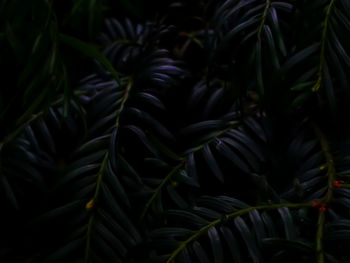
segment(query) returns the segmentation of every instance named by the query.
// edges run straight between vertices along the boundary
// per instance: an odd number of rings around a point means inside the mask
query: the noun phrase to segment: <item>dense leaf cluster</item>
[[[0,262],[52,263],[57,262],[111,263],[162,262],[200,263],[247,262],[349,262],[350,230],[350,133],[348,120],[350,97],[350,2],[345,0],[264,0],[188,1],[152,1],[152,9],[141,1],[76,1],[68,7],[54,1],[28,1],[18,10],[19,0],[1,2],[0,15],[0,46],[2,50],[0,64],[7,67],[4,86],[0,92],[0,203],[3,212],[0,218]]]

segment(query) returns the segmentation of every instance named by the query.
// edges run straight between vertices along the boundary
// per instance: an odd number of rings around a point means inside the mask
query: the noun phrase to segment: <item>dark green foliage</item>
[[[350,5],[347,0],[280,0],[172,1],[121,1],[93,0],[68,2],[7,0],[0,3],[0,63],[3,69],[0,99],[0,202],[3,211],[0,220],[0,261],[33,263],[72,262],[96,263],[177,262],[211,263],[238,262],[349,262],[350,230],[350,133],[348,121],[350,94],[349,76],[350,70]]]

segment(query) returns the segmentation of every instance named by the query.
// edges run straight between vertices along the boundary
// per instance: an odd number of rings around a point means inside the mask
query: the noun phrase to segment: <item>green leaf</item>
[[[94,226],[95,230],[94,234],[96,233],[100,235],[113,249],[116,252],[123,257],[125,256],[127,252],[127,248],[124,245],[120,240],[120,239],[115,236],[105,225],[100,222],[96,220],[95,219]]]
[[[272,2],[271,5],[273,7],[280,10],[287,12],[291,12],[293,9],[293,5],[289,3],[283,2]]]
[[[258,88],[258,91],[263,98],[264,94],[264,84],[263,75],[263,71],[262,66],[263,68],[262,61],[262,53],[261,49],[262,49],[261,45],[261,41],[258,41],[256,45],[255,52],[256,62],[255,60],[256,72],[256,76]]]
[[[45,122],[46,121],[40,120],[38,123],[39,131],[42,136],[42,138],[45,142],[48,147],[50,152],[52,153],[56,153],[56,146],[51,134]]]
[[[192,263],[192,260],[191,259],[187,248],[185,248],[185,250],[184,248],[180,254],[179,254],[177,259],[176,262],[181,263]]]
[[[257,159],[253,153],[247,148],[243,145],[230,138],[222,138],[221,140],[229,145],[235,149],[236,149],[236,151],[244,157],[246,163],[248,163],[253,170],[254,171],[258,171],[259,169],[259,164],[257,161]]]
[[[240,233],[247,247],[249,254],[251,257],[254,263],[258,263],[261,262],[262,256],[252,235],[248,227],[244,221],[241,217],[237,217],[236,219],[235,217],[234,223],[237,229]]]
[[[132,247],[136,245],[136,241],[134,237],[132,237],[130,233],[126,229],[119,225],[115,219],[105,211],[101,209],[98,210],[99,219],[118,237],[123,240],[123,244],[124,242],[126,246]]]
[[[290,89],[293,91],[299,91],[310,90],[310,86],[311,88],[314,84],[314,81],[310,81],[308,82],[303,82],[295,85]]]
[[[182,210],[173,210],[173,209],[168,211],[168,216],[174,220],[180,222],[188,223],[189,224],[195,227],[202,227],[208,223],[208,221],[203,219],[203,218],[191,212]]]
[[[184,228],[174,227],[163,227],[165,228],[161,228],[154,230],[149,234],[151,238],[160,238],[160,239],[169,237],[172,238],[187,238],[191,233],[192,235],[192,230]]]
[[[332,77],[330,70],[327,63],[325,62],[323,70],[323,80],[324,78],[323,84],[327,96],[326,97],[329,103],[329,106],[332,114],[335,119],[337,118],[339,110],[338,109],[338,104],[336,98]]]
[[[310,244],[305,242],[294,240],[288,240],[280,238],[266,238],[262,240],[264,246],[273,248],[274,249],[285,249],[292,250],[293,252],[302,254],[303,253],[311,254],[314,253],[313,246]]]
[[[118,158],[119,161],[121,166],[127,174],[131,176],[133,180],[141,185],[143,184],[141,179],[139,175],[135,169],[130,164],[122,155],[119,155]]]
[[[76,155],[87,154],[85,153],[93,151],[95,152],[100,149],[105,149],[108,144],[109,139],[111,135],[110,134],[106,134],[93,139],[85,143],[78,148],[75,152]]]
[[[223,216],[222,215],[214,210],[203,207],[201,207],[195,206],[194,208],[193,206],[193,211],[197,214],[201,216],[210,220],[214,220],[218,219]]]
[[[294,99],[291,105],[293,108],[302,107],[309,98],[311,97],[312,93],[313,92],[307,91],[309,92],[305,92],[300,95]]]
[[[196,133],[211,130],[218,130],[222,129],[226,125],[223,121],[219,120],[207,120],[205,121],[204,121],[192,124],[182,129],[181,128],[180,134],[183,136],[188,136],[194,134],[192,133]]]
[[[77,211],[78,208],[82,210],[80,211],[84,211],[80,208],[83,208],[84,201],[80,200],[76,200],[72,202],[59,207],[49,211],[40,216],[37,220],[39,222],[48,222],[48,221],[53,219],[57,220],[61,217],[66,216],[70,213],[74,211]]]
[[[178,182],[186,184],[191,186],[198,187],[200,186],[198,182],[197,178],[192,178],[194,177],[189,176],[186,170],[183,169],[181,170],[175,174],[174,173],[173,179]]]
[[[266,228],[268,235],[269,236],[273,237],[277,236],[277,232],[275,228],[275,225],[272,219],[268,213],[264,212],[261,215],[261,217]]]
[[[283,56],[286,56],[287,54],[286,48],[280,28],[279,24],[278,17],[276,9],[272,6],[271,6],[269,10],[269,15],[268,17],[271,22],[274,33],[275,31],[276,37],[276,41],[279,49]],[[273,2],[272,5],[274,4]]]
[[[59,34],[59,41],[73,48],[79,52],[86,56],[94,59],[101,63],[112,75],[119,85],[121,84],[121,83],[118,72],[115,70],[113,66],[103,54],[97,49],[93,46],[74,37],[62,34]]]
[[[241,263],[243,262],[238,243],[232,232],[229,228],[225,226],[221,226],[220,229],[221,232],[225,240],[231,254],[232,258],[233,258],[235,263]]]
[[[179,208],[184,209],[188,208],[189,206],[189,205],[178,192],[170,183],[168,186],[167,184],[167,190],[170,197]]]
[[[6,197],[13,207],[17,210],[19,209],[19,206],[18,201],[12,188],[5,175],[4,174],[0,174],[0,181],[1,187],[4,192]]]
[[[327,240],[334,241],[334,240],[339,241],[350,241],[350,230],[346,229],[342,229],[340,230],[335,230],[330,232],[326,237]]]
[[[53,263],[65,261],[66,257],[71,253],[83,246],[84,242],[83,243],[83,239],[76,239],[69,242],[62,247],[61,247],[54,252],[49,255],[43,262],[44,263]]]
[[[126,128],[134,132],[141,141],[154,156],[159,157],[159,155],[158,151],[150,141],[142,129],[133,125],[128,125],[123,127],[124,128]]]
[[[160,100],[155,96],[149,93],[144,92],[140,92],[135,95],[135,98],[140,99],[138,100],[143,101],[149,103],[149,104],[154,106],[160,109],[165,110],[165,107],[162,101]]]
[[[212,153],[208,144],[205,144],[202,151],[203,156],[209,167],[212,172],[219,181],[224,182],[224,178],[221,170]]]
[[[273,36],[270,27],[267,25],[265,25],[264,28],[264,33],[266,37],[267,43],[269,47],[271,56],[272,63],[275,69],[279,69],[280,67],[279,59],[276,51],[275,42],[273,38]]]
[[[126,213],[120,206],[109,189],[106,185],[102,183],[102,198],[101,202],[103,202],[106,207],[105,209],[111,214],[112,214],[117,218],[120,225],[130,233],[135,240],[139,241],[141,238],[136,228],[133,224],[129,219],[128,215]]]
[[[265,233],[264,223],[258,211],[256,210],[254,210],[249,213],[249,216],[253,224],[256,236],[258,243],[260,243],[262,239],[266,237],[266,231]]]
[[[350,58],[349,56],[345,50],[343,46],[340,42],[336,34],[332,28],[331,26],[330,28],[330,38],[331,38],[330,42],[339,56],[345,62],[348,67],[350,67]]]
[[[199,242],[195,241],[192,246],[193,249],[200,263],[210,263],[209,257],[208,256],[205,250],[200,244]]]
[[[280,213],[283,223],[285,231],[286,238],[289,240],[294,240],[296,237],[296,228],[294,224],[292,216],[288,208],[286,207],[282,207],[284,208],[279,208],[278,211]]]
[[[70,170],[59,182],[59,185],[63,185],[73,181],[82,175],[86,173],[91,173],[89,172],[96,171],[100,166],[100,164],[90,164],[86,165],[83,165],[80,167],[79,168]]]
[[[284,65],[282,66],[282,70],[286,72],[290,70],[297,65],[301,63],[306,61],[307,57],[308,58],[316,52],[319,48],[319,44],[314,44],[298,52],[286,61]]]
[[[116,252],[115,248],[112,248],[110,244],[99,234],[95,233],[93,237],[92,242],[92,248],[94,249],[91,249],[96,255],[104,259],[103,262],[109,262],[122,263],[123,261],[120,257]],[[86,262],[90,262],[88,261],[86,260]]]
[[[216,146],[215,146],[219,153],[226,157],[229,160],[233,163],[240,169],[244,172],[246,173],[250,173],[251,170],[250,169],[244,161],[234,152],[224,143],[220,139],[216,139]]]
[[[214,258],[214,262],[217,263],[223,263],[224,261],[224,254],[221,242],[220,236],[215,227],[213,227],[208,230],[208,234],[210,241]]]
[[[195,160],[194,155],[195,154],[191,153],[187,156],[187,161],[185,166],[186,168],[187,173],[193,180],[198,181],[197,172],[196,164]]]
[[[120,201],[126,205],[127,207],[131,207],[129,199],[127,193],[126,195],[126,191],[123,186],[120,182],[118,177],[117,176],[113,171],[109,160],[107,163],[107,165],[105,175],[105,180],[108,185],[110,185],[111,190],[115,195],[119,197]]]

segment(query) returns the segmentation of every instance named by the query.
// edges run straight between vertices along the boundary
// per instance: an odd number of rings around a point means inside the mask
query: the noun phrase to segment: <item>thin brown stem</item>
[[[328,181],[328,188],[326,193],[324,197],[320,201],[320,202],[324,208],[327,208],[332,200],[333,196],[333,183],[336,179],[336,171],[334,163],[333,156],[330,149],[330,145],[326,137],[317,125],[314,126],[315,133],[319,140],[326,160],[327,174],[326,174]],[[320,209],[319,211],[317,227],[316,244],[316,249],[317,263],[324,263],[324,258],[323,241],[325,222],[325,209]]]

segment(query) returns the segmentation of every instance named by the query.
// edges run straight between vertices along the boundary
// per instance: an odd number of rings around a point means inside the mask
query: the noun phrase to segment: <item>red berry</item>
[[[333,184],[334,187],[339,188],[341,183],[342,184],[345,182],[342,180],[338,180],[340,181],[334,181]]]
[[[320,202],[318,201],[313,201],[312,203],[312,207],[316,207],[320,206]]]
[[[327,208],[326,209],[325,204],[321,204],[321,207],[319,209],[320,212],[326,212]]]

